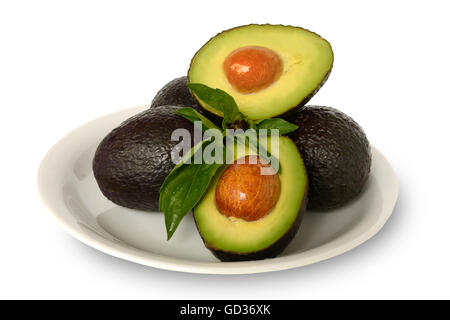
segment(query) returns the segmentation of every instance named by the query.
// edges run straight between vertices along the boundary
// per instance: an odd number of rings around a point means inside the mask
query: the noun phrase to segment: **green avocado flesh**
[[[250,119],[259,120],[277,116],[295,107],[304,105],[318,90],[326,80],[332,68],[333,62],[333,54],[331,46],[327,41],[316,34],[300,27],[277,25],[256,25],[252,24],[231,29],[217,35],[207,42],[193,57],[188,74],[189,82],[194,83],[201,83],[210,87],[222,89],[234,97],[241,112]],[[223,64],[228,55],[235,50],[250,46],[258,46],[272,50],[281,58],[283,66],[281,76],[271,86],[256,92],[247,94],[236,91],[230,83],[223,69]],[[199,99],[202,107],[220,116],[220,113]]]
[[[201,200],[194,209],[194,216],[197,226],[206,246],[221,260],[228,261],[262,259],[275,256],[283,250],[297,232],[306,201],[307,183],[307,173],[302,159],[294,143],[288,137],[279,137],[278,151],[271,147],[270,141],[267,142],[267,147],[272,154],[279,159],[281,168],[279,173],[280,187],[280,195],[278,201],[273,209],[261,219],[249,222],[235,217],[228,218],[221,214],[216,207],[215,192],[218,181],[224,169],[217,173],[208,189]],[[236,145],[235,159],[256,153],[241,145]]]

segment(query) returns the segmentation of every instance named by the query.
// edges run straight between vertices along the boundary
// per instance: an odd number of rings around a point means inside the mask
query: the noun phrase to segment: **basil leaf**
[[[243,118],[241,114],[233,97],[224,91],[218,88],[214,89],[202,84],[198,83],[189,83],[188,86],[195,95],[201,100],[217,111],[223,116],[223,130],[227,124],[231,124],[239,120],[242,120]]]
[[[252,129],[257,130],[257,122],[253,120],[247,119],[246,120],[246,121],[248,125],[249,128]]]
[[[167,239],[170,239],[184,216],[194,207],[201,198],[208,187],[217,169],[223,165],[223,161],[216,163],[214,162],[210,164],[205,163],[199,164],[185,162],[196,154],[200,150],[204,143],[210,142],[212,138],[210,138],[202,141],[195,145],[181,160],[167,176],[160,190],[159,205],[159,209],[164,213],[167,235]],[[221,138],[209,144],[218,144],[220,148],[224,148],[223,139]]]
[[[282,135],[289,133],[298,129],[298,126],[287,121],[281,118],[271,118],[273,119],[268,119],[264,120],[257,124],[257,129],[267,129],[268,131],[272,129],[278,129],[281,136]]]
[[[212,178],[216,172],[223,164],[191,164],[181,166],[172,176],[170,180],[160,192],[160,207],[165,216],[165,222],[167,233],[167,239],[170,239],[184,216],[193,209],[193,208],[201,198],[208,187]]]
[[[190,107],[185,107],[177,110],[174,112],[177,114],[194,123],[194,125],[197,121],[201,121],[202,125],[201,130],[205,131],[209,129],[220,129],[216,125],[204,116],[202,115],[194,109]]]
[[[162,190],[171,180],[171,176],[184,164],[190,159],[191,159],[196,152],[201,148],[203,144],[212,140],[212,136],[208,138],[203,140],[198,143],[193,147],[190,150],[187,154],[185,154],[175,166],[165,179],[160,189],[160,195],[162,191]],[[162,211],[161,206],[161,200],[159,203],[159,210]]]

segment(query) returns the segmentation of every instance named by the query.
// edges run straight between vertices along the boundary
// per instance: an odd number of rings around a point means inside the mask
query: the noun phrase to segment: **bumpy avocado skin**
[[[151,103],[151,108],[154,108],[168,105],[186,107],[191,107],[203,115],[216,124],[219,125],[221,124],[221,118],[209,112],[205,109],[199,105],[197,101],[187,86],[188,82],[187,76],[183,76],[175,79],[169,82],[162,88],[158,91]]]
[[[286,120],[297,124],[300,128],[288,135],[297,146],[305,162],[309,180],[308,209],[315,210],[326,210],[342,206],[360,194],[369,176],[371,165],[371,152],[369,143],[363,130],[354,120],[342,112],[330,107],[318,106],[307,106],[283,116]]]
[[[307,207],[308,200],[307,196],[308,192],[308,187],[307,185],[299,212],[295,220],[291,226],[284,235],[279,238],[275,243],[268,247],[264,249],[254,252],[242,254],[238,253],[224,251],[219,249],[215,248],[204,241],[206,247],[212,252],[215,257],[224,262],[248,261],[255,260],[260,260],[268,258],[273,258],[281,254],[293,239],[297,233],[301,224],[303,217]]]
[[[128,119],[106,136],[98,146],[93,161],[93,170],[95,178],[104,196],[120,206],[148,211],[158,211],[159,190],[164,180],[174,166],[171,159],[171,151],[180,141],[170,141],[173,130],[180,128],[188,129],[192,138],[194,130],[193,124],[187,120],[174,113],[180,107],[174,106],[164,106],[164,107],[146,110]],[[193,138],[190,142],[193,146]]]

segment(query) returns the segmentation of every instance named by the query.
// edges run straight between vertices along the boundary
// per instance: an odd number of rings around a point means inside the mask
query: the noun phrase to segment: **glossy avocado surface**
[[[299,229],[306,207],[308,182],[306,170],[302,158],[295,145],[288,137],[280,137],[279,142],[279,150],[268,148],[271,153],[279,159],[282,170],[277,173],[280,181],[280,191],[278,201],[271,211],[261,218],[255,221],[249,221],[239,218],[226,216],[219,211],[216,195],[217,186],[226,166],[217,173],[203,197],[194,209],[194,216],[197,227],[206,247],[221,261],[238,261],[255,260],[275,257],[284,250],[294,237]],[[236,148],[236,160],[255,152],[239,145]],[[251,183],[248,181],[240,181],[244,184]]]
[[[296,144],[305,162],[309,179],[308,209],[317,210],[326,210],[342,206],[360,194],[369,176],[371,165],[371,152],[369,142],[362,128],[351,118],[344,113],[334,108],[321,106],[307,106],[301,109],[295,110],[287,115],[285,119],[299,126],[297,130],[288,135]]]
[[[175,114],[175,111],[180,107],[174,106],[163,106],[163,107],[146,110],[130,118],[109,133],[98,146],[93,161],[93,169],[95,178],[102,192],[109,200],[123,207],[148,211],[158,211],[159,190],[164,180],[174,166],[171,159],[171,152],[175,145],[179,144],[179,141],[171,141],[172,131],[182,128],[188,130],[192,136],[191,145],[193,145],[193,136],[194,128],[191,122]]]
[[[293,108],[305,105],[326,81],[332,69],[334,56],[330,43],[315,33],[300,27],[264,24],[265,25],[252,24],[226,30],[211,38],[193,57],[188,74],[189,81],[193,83],[201,83],[212,88],[219,88],[233,96],[241,112],[251,120],[260,120],[277,116],[285,113]],[[221,116],[219,112],[203,101],[198,100],[202,107]],[[250,83],[254,83],[255,87],[251,87]]]
[[[221,118],[209,112],[205,109],[200,106],[187,86],[188,82],[188,78],[185,76],[176,78],[165,85],[159,90],[153,99],[151,104],[151,108],[154,108],[167,105],[185,107],[191,107],[212,121],[216,124],[221,124]]]

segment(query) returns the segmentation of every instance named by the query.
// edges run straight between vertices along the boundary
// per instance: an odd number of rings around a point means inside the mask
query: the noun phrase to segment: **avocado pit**
[[[241,93],[253,93],[268,87],[278,79],[282,72],[282,61],[278,54],[272,50],[264,47],[256,46],[247,46],[238,49],[230,53],[224,61],[223,68],[229,82],[233,87],[236,90]]]
[[[256,156],[247,156],[237,160],[223,172],[218,182],[215,194],[216,204],[220,213],[225,216],[239,218],[248,221],[255,221],[261,219],[271,211],[275,206],[279,198],[280,192],[280,183],[278,175],[268,162],[260,157]]]

